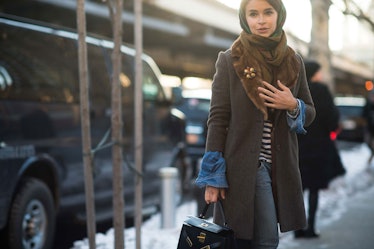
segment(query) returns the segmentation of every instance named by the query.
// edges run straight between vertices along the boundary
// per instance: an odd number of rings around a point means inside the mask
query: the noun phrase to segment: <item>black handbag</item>
[[[178,243],[177,249],[233,249],[236,247],[235,244],[234,234],[233,230],[226,226],[226,222],[224,216],[222,205],[219,201],[219,205],[224,222],[225,221],[224,226],[219,225],[209,221],[205,220],[205,215],[210,205],[206,204],[204,208],[202,213],[198,217],[190,216],[184,223],[182,227]]]

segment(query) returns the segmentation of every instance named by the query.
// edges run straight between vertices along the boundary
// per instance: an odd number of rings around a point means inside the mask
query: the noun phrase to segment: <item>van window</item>
[[[99,106],[103,106],[107,107],[110,106],[111,94],[111,89],[110,70],[108,70],[107,65],[110,61],[110,55],[105,54],[108,52],[101,47],[96,46],[91,44],[87,44],[88,54],[88,77],[90,96],[90,100]]]
[[[164,92],[160,83],[159,80],[150,66],[146,61],[142,61],[143,69],[143,83],[142,88],[144,101],[153,102],[161,102],[165,101],[165,97]],[[134,76],[135,68],[135,61],[133,56],[127,55],[123,55],[123,59],[122,64],[123,70],[120,76],[120,80],[122,87],[122,94],[123,102],[128,104],[134,101],[134,94],[135,74]]]
[[[13,81],[10,75],[6,69],[2,66],[0,66],[0,91],[4,91],[9,87],[11,86]]]
[[[159,80],[149,65],[149,64],[144,61],[143,62],[143,97],[145,101],[160,102],[164,101],[165,99],[164,93],[159,82]]]
[[[0,25],[1,34],[0,39],[0,66],[3,72],[9,73],[5,77],[12,78],[5,83],[0,83],[0,99],[20,100],[50,102],[66,102],[70,103],[77,100],[75,93],[79,93],[76,88],[77,84],[77,61],[72,61],[68,58],[76,58],[76,56],[72,56],[71,53],[76,53],[77,48],[73,41],[43,33],[26,30],[18,27],[6,26]]]
[[[134,72],[135,62],[134,57],[127,54],[122,54],[122,71],[120,75],[120,81],[122,88],[122,99],[123,103],[125,106],[129,106],[133,105],[134,99],[134,89],[135,77]]]

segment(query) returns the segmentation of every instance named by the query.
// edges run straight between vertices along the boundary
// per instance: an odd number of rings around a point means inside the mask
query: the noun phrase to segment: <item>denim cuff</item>
[[[295,117],[290,116],[287,112],[287,122],[290,128],[290,131],[296,132],[298,134],[305,134],[308,132],[304,129],[305,119],[305,103],[302,101],[304,100],[297,99],[299,108],[299,112],[297,116]]]
[[[228,188],[226,177],[226,163],[223,157],[221,152],[211,152],[209,151],[204,154],[202,161],[200,170],[197,178],[195,184],[199,187],[211,186],[219,188]]]

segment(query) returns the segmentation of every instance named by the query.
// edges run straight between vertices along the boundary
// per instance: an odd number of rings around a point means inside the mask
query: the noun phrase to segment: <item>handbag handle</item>
[[[224,213],[223,206],[221,200],[217,201],[219,202],[216,202],[219,207],[221,216],[223,219],[225,227],[227,225],[226,220]],[[202,211],[199,215],[199,218],[204,219],[209,207],[210,207],[210,203],[206,203]]]

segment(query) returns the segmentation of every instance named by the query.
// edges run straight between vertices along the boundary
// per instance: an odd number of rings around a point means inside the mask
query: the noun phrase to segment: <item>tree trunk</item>
[[[77,15],[78,37],[78,49],[80,92],[80,104],[81,120],[82,140],[83,162],[85,182],[85,198],[86,204],[87,226],[87,230],[89,241],[89,249],[96,249],[95,237],[96,235],[96,228],[94,198],[93,175],[93,160],[91,150],[90,122],[88,86],[88,67],[87,56],[86,33],[86,27],[85,10],[84,6],[85,0],[77,0]]]
[[[124,204],[123,183],[123,172],[122,165],[123,161],[122,150],[122,129],[123,125],[122,120],[122,112],[121,93],[120,76],[122,65],[121,55],[122,35],[122,11],[123,5],[122,0],[115,0],[113,20],[113,28],[114,48],[112,54],[113,73],[112,78],[112,115],[111,119],[112,125],[112,136],[113,146],[112,150],[113,168],[113,205],[114,211],[113,224],[114,222],[115,249],[124,249],[124,216],[123,212],[125,203]]]
[[[331,57],[331,52],[329,46],[329,9],[331,5],[331,1],[327,0],[311,0],[312,15],[312,19],[311,38],[309,45],[309,54],[307,59],[311,59],[315,60],[321,64],[322,70],[324,77],[324,81],[328,86],[333,93],[335,88],[332,72]]]

